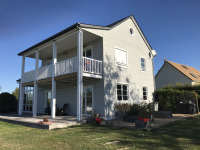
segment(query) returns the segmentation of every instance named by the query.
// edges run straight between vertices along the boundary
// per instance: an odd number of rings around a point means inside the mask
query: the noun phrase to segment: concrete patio
[[[35,117],[33,117],[27,114],[20,116],[16,114],[0,114],[0,121],[2,121],[12,123],[22,125],[29,127],[43,129],[47,129],[49,130],[59,128],[65,128],[70,126],[79,125],[82,123],[78,122],[76,117],[74,116],[55,116],[57,117],[53,119],[52,120],[50,116],[43,115]],[[44,117],[48,117],[50,123],[46,124],[42,124],[39,122],[43,121],[43,119]]]

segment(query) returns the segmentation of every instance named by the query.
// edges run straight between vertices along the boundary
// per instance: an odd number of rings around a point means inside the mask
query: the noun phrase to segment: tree
[[[17,100],[19,97],[19,88],[17,86],[13,92],[12,91],[12,96],[13,94],[16,98]]]

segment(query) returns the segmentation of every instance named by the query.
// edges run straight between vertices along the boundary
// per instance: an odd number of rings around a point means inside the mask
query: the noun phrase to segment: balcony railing
[[[59,76],[72,73],[75,72],[77,72],[77,57],[74,57],[69,59],[61,61],[55,64],[56,72],[55,71],[55,76]],[[101,75],[102,73],[102,61],[97,60],[85,57],[83,57],[83,72],[86,73],[96,75]],[[52,64],[47,66],[42,67],[37,70],[37,80],[39,80],[52,77],[52,66],[53,66]],[[23,78],[22,83],[24,83],[34,81],[35,70],[31,71],[30,71],[23,74]]]
[[[76,57],[72,58],[56,63],[56,76],[58,76],[66,74],[72,73],[77,71],[77,61]]]
[[[52,77],[52,63],[51,65],[45,66],[38,69],[37,76],[38,74],[37,78],[38,80],[47,78]]]

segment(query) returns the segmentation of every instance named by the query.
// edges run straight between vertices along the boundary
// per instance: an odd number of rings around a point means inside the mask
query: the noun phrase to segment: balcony
[[[85,57],[83,57],[83,76],[97,78],[102,78],[102,61],[97,60]],[[61,61],[55,64],[55,77],[56,77],[69,74],[76,72],[77,72],[77,58],[75,57],[69,59]],[[53,65],[52,64],[47,66],[42,67],[37,70],[37,80],[40,80],[50,78],[52,77],[52,69]],[[33,82],[35,77],[35,70],[33,70],[23,74],[22,79],[22,83],[24,83]]]

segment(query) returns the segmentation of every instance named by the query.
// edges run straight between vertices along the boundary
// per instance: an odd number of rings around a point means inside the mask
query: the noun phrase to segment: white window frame
[[[48,99],[47,94],[49,92],[51,92],[51,93],[52,94],[52,91],[53,90],[45,90],[45,99],[44,108],[47,108],[47,97]],[[50,109],[51,107],[51,100],[50,102]],[[51,97],[52,97],[52,95],[51,94]]]
[[[115,65],[120,67],[127,68],[128,66],[128,51],[123,49],[116,46],[114,48],[114,56],[115,60],[114,58],[115,62]],[[124,64],[117,62],[115,55],[116,49],[126,52],[126,64]]]
[[[140,68],[141,72],[146,72],[147,69],[147,65],[146,58],[140,56]],[[145,61],[145,70],[142,69],[142,59],[146,60]]]
[[[147,101],[148,99],[148,86],[144,85],[142,85],[142,100]],[[146,87],[146,95],[147,99],[145,100],[144,98],[145,94],[144,96],[143,91],[144,93],[143,88]]]
[[[91,50],[91,57],[93,60],[93,46],[91,45],[89,46],[88,46],[83,49],[83,53],[88,50]],[[83,57],[84,57],[84,56],[83,55]]]
[[[135,34],[135,32],[132,26],[130,26],[129,29],[129,31],[128,31],[131,36],[133,37]],[[133,30],[133,34],[130,33],[131,28]]]
[[[120,102],[118,103],[123,102],[129,102],[129,84],[125,83],[123,83],[117,82],[116,85],[116,96],[117,102]],[[122,85],[122,88],[124,84],[125,85],[127,86],[127,100],[123,100],[123,89],[121,88],[122,95],[120,96],[122,96],[122,100],[118,100],[118,96],[117,89],[118,91],[117,86],[118,85]]]
[[[25,87],[24,95],[25,93],[26,95],[26,99],[25,100],[26,104],[25,105],[23,100],[23,112],[30,113],[32,113],[33,109],[33,105],[34,93],[34,88],[32,87]],[[33,93],[32,98],[32,102],[31,107],[32,105],[32,111],[28,111],[25,109],[24,111],[24,105],[26,108],[27,105],[31,106],[29,105],[31,104],[27,104],[28,96],[28,92],[29,94],[32,90]],[[32,89],[29,89],[30,88]]]

